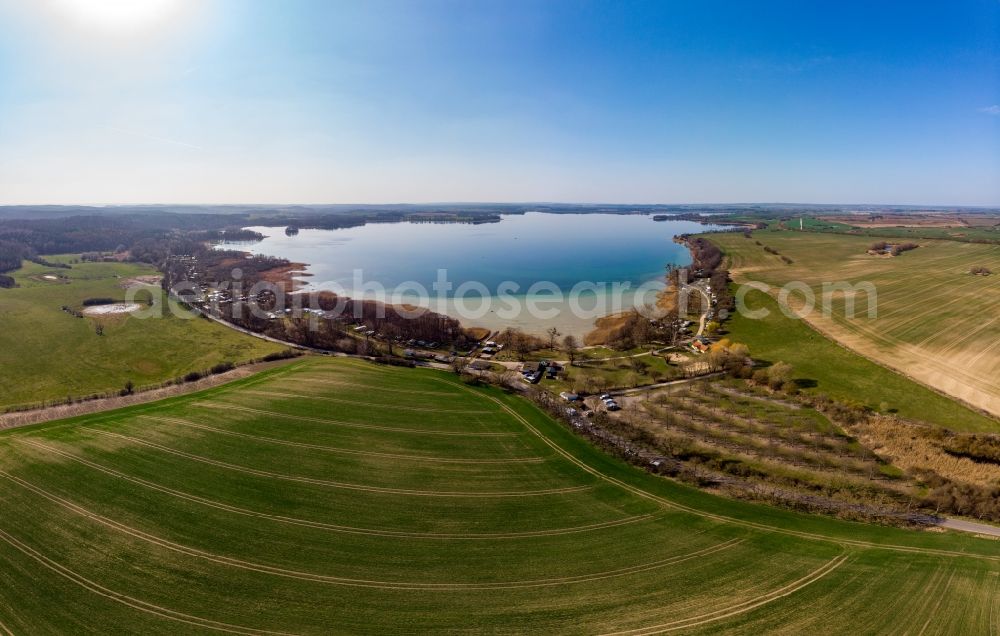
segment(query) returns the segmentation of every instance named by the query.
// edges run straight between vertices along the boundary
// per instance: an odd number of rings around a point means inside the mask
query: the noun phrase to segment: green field
[[[958,431],[997,432],[1000,426],[995,420],[959,404],[949,398],[856,354],[819,333],[802,321],[790,318],[781,313],[776,300],[760,291],[752,291],[746,295],[747,307],[768,309],[770,313],[765,319],[755,320],[736,314],[726,323],[727,337],[748,345],[754,358],[764,363],[787,362],[794,366],[794,377],[807,393],[824,394],[843,402],[859,402],[875,410],[885,407],[901,416],[942,426]]]
[[[857,234],[869,237],[869,241],[878,238],[910,240],[933,239],[942,239],[960,241],[974,241],[978,240],[995,242],[1000,240],[1000,227],[995,226],[977,227],[956,226],[952,227],[907,227],[903,226],[870,228],[863,227],[855,228],[841,224],[829,223],[827,227],[823,227],[820,221],[816,229],[823,231],[841,231],[850,230],[852,234]],[[792,221],[789,225],[794,226],[796,222]],[[807,221],[805,225],[807,229],[809,225]]]
[[[26,262],[24,267],[12,273],[20,287],[0,290],[0,402],[0,408],[81,397],[121,389],[129,379],[139,388],[180,377],[191,371],[202,371],[224,361],[238,363],[260,357],[283,347],[244,335],[203,319],[182,319],[166,311],[164,318],[138,319],[124,315],[101,319],[105,334],[97,336],[95,318],[76,318],[60,309],[64,305],[80,310],[85,299],[106,297],[122,301],[127,293],[122,284],[135,277],[157,274],[150,266],[127,263],[75,263],[71,269],[57,269]],[[159,287],[148,288],[162,298]],[[46,257],[53,261],[64,260],[57,257]]]
[[[871,239],[809,232],[755,231],[751,240],[740,234],[715,234],[710,237],[725,251],[735,282],[760,281],[772,286],[774,296],[778,287],[790,281],[803,281],[815,294],[818,308],[806,317],[809,323],[851,350],[984,411],[1000,415],[1000,276],[975,276],[968,273],[973,266],[984,266],[1000,272],[1000,246],[929,240],[922,241],[917,249],[893,258],[866,255]],[[759,351],[768,358],[783,357],[795,365],[808,367],[814,379],[825,382],[832,394],[855,390],[857,399],[874,404],[884,401],[912,416],[925,412],[927,418],[940,416],[943,407],[925,391],[910,390],[907,385],[845,355],[828,355],[832,350],[782,316],[764,322],[765,333],[757,334],[753,321],[733,321],[733,328],[738,337],[770,347]],[[842,281],[852,284],[871,283],[877,295],[857,294],[853,318],[848,316],[844,295],[834,295],[828,316],[822,313],[822,284]],[[957,410],[956,427],[971,423],[965,411]],[[877,305],[875,317],[867,315],[869,298]],[[764,246],[779,251],[779,256],[764,251]],[[814,344],[828,352],[817,356]]]
[[[356,360],[311,358],[228,385],[152,404],[0,433],[0,633],[413,633],[764,633],[987,633],[1000,627],[1000,543],[962,535],[907,531],[848,523],[726,500],[645,473],[602,454],[523,400],[494,389],[468,387],[453,375],[437,371],[381,368]]]

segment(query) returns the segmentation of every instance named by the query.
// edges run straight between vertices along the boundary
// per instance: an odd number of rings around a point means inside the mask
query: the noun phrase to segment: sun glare
[[[164,22],[177,12],[184,0],[53,0],[52,4],[60,13],[82,25],[118,32],[132,32],[154,27]]]

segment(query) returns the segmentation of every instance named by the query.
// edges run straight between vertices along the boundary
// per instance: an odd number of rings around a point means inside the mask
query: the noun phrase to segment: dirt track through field
[[[445,409],[432,406],[422,407],[358,401],[347,398],[340,398],[273,391],[251,390],[245,390],[240,393],[246,394],[257,395],[264,397],[279,397],[303,400],[318,400],[374,408],[414,412],[428,412],[438,414],[450,414],[483,415],[494,413],[494,411],[481,410]]]
[[[295,415],[212,401],[193,402],[191,406],[196,406],[224,410],[230,410],[253,413],[278,418],[363,429],[387,431],[391,432],[465,437],[511,437],[519,434],[508,432],[445,431],[426,429],[417,429],[401,427],[393,427],[304,416]]]
[[[832,559],[807,575],[779,589],[732,606],[699,615],[662,624],[638,629],[608,633],[604,636],[644,636],[693,628],[754,610],[762,606],[790,595],[827,576],[846,562],[848,555],[840,555]]]
[[[79,586],[97,595],[140,611],[173,621],[207,629],[229,633],[253,636],[263,635],[286,636],[295,636],[286,632],[269,631],[229,624],[186,614],[144,601],[110,589],[86,578],[35,550],[4,531],[0,529],[0,539],[40,565]]]
[[[150,441],[88,427],[80,427],[80,429],[97,434],[120,439],[194,461],[236,472],[271,479],[290,481],[335,488],[375,493],[427,497],[488,498],[530,497],[573,493],[589,490],[590,485],[523,491],[472,492],[450,491],[428,491],[370,486],[292,475],[260,470],[228,463],[170,448]]]
[[[354,527],[267,513],[232,505],[176,490],[141,478],[135,477],[32,440],[21,437],[18,441],[42,451],[72,461],[121,480],[127,481],[176,498],[235,514],[287,524],[349,534],[417,539],[448,540],[480,540],[525,538],[574,534],[631,524],[656,518],[653,514],[631,516],[611,521],[557,529],[498,533],[446,533],[418,532]]]
[[[486,459],[441,457],[387,453],[346,449],[328,446],[290,441],[277,438],[241,433],[175,418],[141,415],[140,418],[189,427],[197,429],[266,443],[349,455],[439,463],[462,464],[481,464],[485,465],[500,464],[544,463],[547,459],[543,457],[510,458],[506,459]]]
[[[707,556],[743,544],[744,539],[735,538],[697,550],[642,564],[587,574],[541,579],[476,583],[437,583],[359,579],[292,570],[225,556],[193,548],[152,535],[136,528],[110,519],[35,486],[23,480],[0,471],[1,476],[38,495],[80,516],[153,545],[193,557],[228,566],[299,580],[328,584],[386,589],[448,591],[518,589],[593,582],[653,570]]]
[[[292,376],[294,377],[284,379],[287,381],[302,382],[327,386],[334,386],[350,388],[359,388],[372,391],[416,395],[422,395],[438,397],[454,397],[459,394],[454,392],[434,391],[414,390],[391,388],[337,380],[328,380],[316,378]]]

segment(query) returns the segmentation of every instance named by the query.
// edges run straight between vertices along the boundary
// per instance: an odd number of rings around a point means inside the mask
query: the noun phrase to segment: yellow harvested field
[[[720,234],[711,236],[725,251],[736,282],[760,281],[773,287],[769,292],[777,297],[780,285],[799,280],[815,293],[816,308],[804,317],[813,327],[847,347],[928,386],[995,416],[1000,416],[1000,275],[981,276],[969,274],[972,267],[985,267],[1000,273],[1000,246],[922,239],[918,248],[895,257],[872,256],[866,253],[873,238],[790,231],[759,231],[749,239],[740,234]],[[845,282],[855,286],[870,282],[875,294],[856,293],[853,318],[843,293],[829,293],[829,312],[822,311],[824,284]],[[804,295],[797,291],[788,295],[791,307],[801,307]],[[766,246],[778,254],[766,252]]]

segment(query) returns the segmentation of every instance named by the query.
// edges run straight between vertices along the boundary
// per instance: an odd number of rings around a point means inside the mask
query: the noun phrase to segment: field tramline
[[[379,368],[356,360],[307,359],[205,392],[112,412],[8,431],[0,437],[0,504],[0,622],[8,632],[209,631],[252,634],[297,633],[475,630],[590,633],[741,632],[778,628],[813,632],[898,631],[908,625],[984,632],[999,626],[991,613],[1000,556],[995,542],[888,529],[800,515],[718,498],[636,470],[600,453],[525,401],[493,389],[466,385],[453,375],[434,371]],[[789,410],[787,425],[794,435],[817,433],[818,421]],[[754,398],[718,392],[713,396],[738,405]],[[929,589],[936,595],[933,611],[920,598]],[[686,398],[684,407],[700,414],[701,402]],[[882,611],[887,602],[898,606],[891,619]]]

